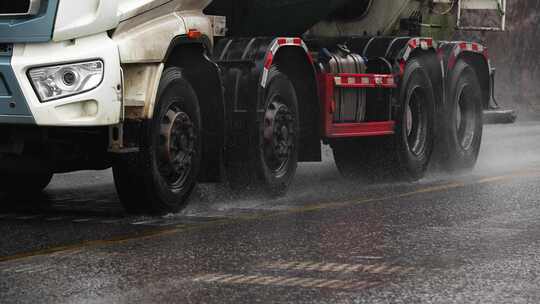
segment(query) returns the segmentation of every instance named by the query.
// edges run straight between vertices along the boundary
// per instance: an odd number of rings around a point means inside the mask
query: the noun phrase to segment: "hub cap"
[[[263,131],[264,141],[263,148],[266,165],[278,176],[285,174],[294,148],[295,136],[295,120],[293,114],[285,104],[281,102],[280,97],[276,95],[266,108],[264,119],[264,127]]]
[[[193,122],[187,113],[183,112],[177,104],[171,105],[161,121],[160,143],[159,147],[158,166],[160,174],[170,187],[174,189],[181,189],[186,181],[191,170],[193,158],[195,154],[196,144],[196,136]]]

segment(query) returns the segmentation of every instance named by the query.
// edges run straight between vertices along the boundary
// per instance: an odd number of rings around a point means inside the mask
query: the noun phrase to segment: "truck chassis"
[[[0,192],[17,193],[39,191],[47,185],[53,174],[78,170],[112,168],[121,201],[129,212],[140,213],[178,212],[185,205],[197,183],[226,181],[235,189],[258,186],[272,197],[285,194],[294,177],[298,162],[322,161],[321,142],[331,146],[338,169],[345,177],[368,181],[393,180],[400,179],[412,181],[423,177],[430,163],[449,171],[470,170],[476,164],[482,136],[482,111],[489,108],[493,90],[494,71],[490,65],[486,48],[476,43],[457,41],[437,41],[427,37],[354,36],[332,37],[214,37],[209,18],[200,12],[186,9],[191,5],[200,6],[189,1],[184,12],[173,12],[178,4],[170,3],[134,17],[130,15],[108,37],[103,33],[74,41],[68,55],[76,59],[79,54],[76,48],[89,43],[103,46],[100,50],[107,54],[104,66],[113,88],[101,85],[95,90],[114,98],[114,103],[81,101],[69,96],[84,109],[46,103],[34,108],[42,112],[34,118],[39,125],[1,124],[0,156]],[[345,90],[366,96],[366,116],[357,121],[336,121],[335,116],[337,106],[336,95]],[[325,70],[322,53],[343,49],[362,58],[365,73],[336,73]],[[22,57],[11,62],[21,79],[30,63]],[[61,116],[47,115],[59,109],[80,121],[73,126]],[[36,53],[43,62],[46,58],[37,45],[26,48],[28,54]],[[54,43],[49,46],[51,50],[64,51],[64,44]],[[9,56],[22,53],[20,46],[6,51]],[[103,103],[115,111],[99,111]],[[111,50],[117,47],[120,57],[115,59]],[[151,41],[156,36],[154,43],[142,46],[139,41]],[[25,95],[32,90],[24,80]],[[100,118],[94,124],[87,114]]]
[[[163,202],[161,197],[150,197],[133,190],[149,187],[144,181],[152,172],[141,173],[142,164],[153,158],[140,153],[131,154],[114,166],[118,190],[129,211],[162,212],[178,211],[188,198],[197,179],[211,181],[215,178],[226,179],[233,188],[260,187],[271,196],[284,194],[292,181],[298,161],[321,161],[321,141],[332,147],[338,168],[345,177],[373,181],[402,179],[412,181],[421,178],[432,161],[450,171],[473,168],[478,155],[482,131],[482,109],[488,108],[492,83],[486,49],[479,44],[463,42],[435,42],[432,38],[410,37],[345,37],[331,41],[316,38],[305,41],[298,37],[253,38],[221,40],[212,52],[212,61],[219,66],[221,83],[223,87],[223,119],[214,114],[210,120],[203,114],[200,125],[195,130],[223,130],[223,148],[215,149],[219,142],[217,135],[209,142],[203,132],[194,135],[190,119],[176,127],[190,130],[179,137],[191,136],[194,141],[180,148],[181,152],[177,157],[184,157],[184,153],[200,153],[200,156],[183,158],[186,162],[179,166],[195,171],[190,178],[185,172],[177,172],[180,177],[168,181],[170,187],[181,181],[182,187],[168,189],[182,193],[182,198],[173,198],[170,205],[149,204],[157,209],[148,209],[148,202]],[[322,47],[335,49],[336,45],[343,45],[367,59],[367,74],[332,74],[319,70],[317,55]],[[365,91],[367,99],[368,114],[364,122],[350,123],[338,123],[333,120],[335,105],[334,93],[339,87]],[[203,167],[210,156],[221,170],[212,176]],[[140,148],[140,143],[125,137],[121,147]],[[170,155],[158,161],[174,168]],[[215,94],[222,93],[221,86],[209,88]],[[161,133],[161,139],[174,135]],[[184,68],[189,84],[190,72]],[[175,150],[170,145],[161,150]],[[271,94],[278,94],[279,98],[273,100]],[[132,180],[133,175],[139,175],[140,179]],[[153,186],[154,178],[146,182]],[[173,116],[184,115],[181,110]]]

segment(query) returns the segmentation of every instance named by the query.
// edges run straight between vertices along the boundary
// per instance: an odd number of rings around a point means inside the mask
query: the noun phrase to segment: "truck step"
[[[370,121],[367,117],[354,121],[336,121],[335,114],[343,105],[338,107],[336,98],[346,94],[343,90],[364,91],[363,97],[368,90],[390,90],[397,87],[393,74],[369,74],[365,73],[361,74],[343,73],[331,74],[333,73],[320,73],[319,77],[324,113],[324,129],[326,138],[347,138],[364,137],[385,136],[394,134],[395,122],[391,120],[385,120],[383,119]],[[367,100],[367,102],[378,102],[381,100]],[[390,112],[385,116],[390,117]]]
[[[380,136],[393,135],[394,133],[395,125],[395,121],[384,121],[382,122],[376,122],[354,123],[347,123],[333,124],[329,127],[327,135],[328,138],[345,138],[368,137]]]

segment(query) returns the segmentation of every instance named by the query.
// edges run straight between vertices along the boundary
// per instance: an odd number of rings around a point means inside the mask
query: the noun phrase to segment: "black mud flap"
[[[510,124],[515,123],[515,122],[517,118],[517,114],[515,110],[511,109],[487,109],[489,110],[484,110],[483,114],[484,120],[484,124]]]

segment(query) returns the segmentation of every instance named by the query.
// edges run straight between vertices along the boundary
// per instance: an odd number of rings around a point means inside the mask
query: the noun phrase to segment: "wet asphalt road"
[[[233,194],[223,185],[202,185],[195,193],[191,203],[182,214],[159,217],[135,217],[124,215],[114,191],[110,172],[87,172],[57,176],[43,196],[22,200],[0,196],[0,303],[63,303],[144,302],[199,303],[540,303],[540,127],[540,123],[524,123],[513,126],[491,126],[486,129],[483,149],[477,169],[469,174],[451,176],[434,172],[418,183],[360,185],[341,179],[328,154],[323,164],[305,164],[300,167],[296,181],[287,197],[271,201],[254,193]]]

